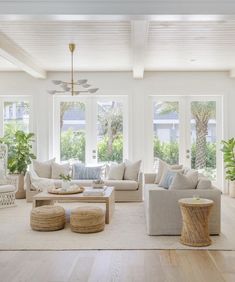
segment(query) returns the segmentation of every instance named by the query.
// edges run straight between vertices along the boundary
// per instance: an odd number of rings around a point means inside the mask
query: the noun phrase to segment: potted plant
[[[226,179],[230,180],[229,181],[229,193],[231,197],[235,197],[235,138],[232,138],[227,141],[222,140],[223,147],[221,151],[223,152],[224,156],[224,160],[226,171]]]
[[[32,142],[34,142],[33,138],[35,133],[26,133],[23,131],[17,130],[14,135],[9,136],[7,135],[0,139],[0,142],[4,143],[8,145],[8,167],[11,177],[17,177],[17,188],[16,198],[20,199],[25,198],[24,181],[24,176],[27,170],[29,164],[31,164],[32,160],[37,158],[32,151]]]
[[[71,181],[71,177],[68,173],[68,175],[60,174],[59,177],[60,175],[60,179],[62,179],[62,189],[66,191],[67,190],[70,188]]]

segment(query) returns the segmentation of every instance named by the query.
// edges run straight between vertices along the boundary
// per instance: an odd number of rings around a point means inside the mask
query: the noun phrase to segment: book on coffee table
[[[105,190],[107,189],[101,188],[98,189],[97,187],[96,189],[90,188],[86,188],[84,192],[83,193],[84,196],[104,196],[105,194]]]

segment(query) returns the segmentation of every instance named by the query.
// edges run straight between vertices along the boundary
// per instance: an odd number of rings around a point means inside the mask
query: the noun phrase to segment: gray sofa
[[[109,186],[113,186],[115,189],[115,202],[136,202],[143,201],[143,174],[141,171],[138,176],[138,181],[128,180],[105,180],[105,185]],[[41,178],[37,176],[36,172],[31,170],[31,171],[26,173],[25,180],[25,184],[26,196],[27,202],[31,202],[33,196],[40,192],[38,188],[33,185],[33,180],[35,181],[34,183],[44,183],[45,188],[42,190],[46,189],[47,183],[54,183],[56,187],[61,187],[62,180],[58,179],[51,179]],[[72,180],[72,184],[73,183],[84,186],[92,186],[92,180]]]
[[[147,231],[148,235],[180,235],[182,226],[182,219],[180,210],[178,200],[182,198],[189,198],[197,195],[203,198],[210,199],[214,201],[214,205],[212,209],[209,221],[209,228],[210,234],[216,235],[220,233],[221,224],[221,217],[220,213],[221,205],[221,191],[215,187],[207,189],[169,190],[163,188],[158,186],[158,184],[154,184],[154,182],[156,175],[155,173],[145,173],[144,199],[146,220],[147,227]]]

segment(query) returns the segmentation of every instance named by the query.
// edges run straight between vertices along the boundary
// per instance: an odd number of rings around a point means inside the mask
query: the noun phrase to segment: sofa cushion
[[[207,179],[209,178],[203,177],[199,177],[196,189],[213,189],[211,180]]]
[[[140,160],[136,162],[132,162],[128,160],[125,160],[125,165],[124,176],[124,180],[132,180],[136,181],[138,180],[138,176],[140,169],[141,164],[141,160]]]
[[[183,173],[177,173],[174,178],[169,188],[171,190],[180,190],[191,189],[195,189],[197,184],[198,178],[198,172],[195,170],[190,170],[190,171],[186,173],[186,175],[181,174]]]
[[[73,164],[73,169],[72,167],[73,172],[72,177],[74,179],[82,179],[86,180],[89,179],[94,180],[101,179],[102,166],[90,167],[88,167],[81,163],[77,163]]]
[[[105,185],[110,186],[114,186],[115,188],[115,190],[120,191],[133,191],[138,189],[138,182],[130,180],[121,180],[123,181],[117,180],[105,180]]]
[[[161,179],[163,176],[165,169],[170,168],[174,170],[181,169],[184,167],[181,165],[176,164],[174,165],[170,165],[163,161],[159,159],[159,165],[157,174],[154,182],[155,184],[159,184],[161,180]]]
[[[62,174],[63,175],[69,175],[70,173],[70,164],[68,163],[62,164],[58,164],[54,162],[51,165],[52,170],[52,174],[51,178],[54,179],[60,179],[60,175]]]
[[[37,175],[38,176],[44,178],[51,178],[52,168],[52,163],[55,162],[55,158],[52,159],[44,162],[42,162],[37,160],[33,160],[33,168]]]
[[[107,179],[110,180],[122,180],[124,175],[125,165],[126,164],[123,163],[119,164],[111,164],[108,171],[108,175]]]
[[[165,170],[164,174],[160,181],[159,186],[164,188],[168,189],[177,173],[178,172],[173,170],[167,169],[169,170]]]

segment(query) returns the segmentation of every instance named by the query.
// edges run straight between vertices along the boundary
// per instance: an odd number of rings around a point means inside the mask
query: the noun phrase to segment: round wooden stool
[[[208,199],[202,199],[187,198],[179,200],[183,222],[182,230],[181,235],[180,241],[182,244],[196,247],[207,246],[211,244],[211,240],[209,235],[208,224],[209,217],[211,209],[213,205],[213,201]]]
[[[80,207],[76,208],[71,211],[70,222],[71,229],[73,232],[84,233],[91,233],[103,231],[105,226],[105,213],[103,209],[97,207],[87,206],[83,206],[85,207]]]
[[[37,207],[32,209],[31,214],[30,221],[31,227],[33,230],[42,231],[54,231],[59,230],[64,228],[65,224],[65,212],[64,208],[59,206],[55,206],[45,205],[46,206]]]

